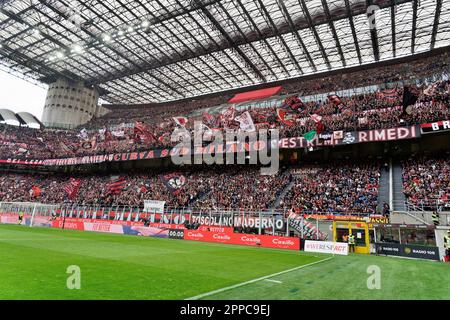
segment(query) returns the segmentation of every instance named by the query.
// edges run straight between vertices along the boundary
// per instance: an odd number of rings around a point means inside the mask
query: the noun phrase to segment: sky
[[[34,115],[39,119],[41,119],[46,97],[47,90],[0,70],[0,109],[9,109],[15,112],[15,113],[25,111]]]

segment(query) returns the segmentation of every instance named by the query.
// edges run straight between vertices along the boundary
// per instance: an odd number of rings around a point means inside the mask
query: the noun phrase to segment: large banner
[[[133,235],[152,237],[169,238],[169,228],[151,226],[153,225],[145,226],[141,223],[137,223],[128,221],[116,221],[93,219],[67,218],[65,219],[61,218],[57,218],[52,221],[52,227],[83,231],[91,231],[109,233]]]
[[[405,244],[389,243],[376,243],[376,250],[377,254],[392,256],[396,256],[413,258],[433,260],[440,261],[439,254],[439,250],[437,247],[416,245]]]
[[[44,216],[36,215],[33,218],[31,214],[24,214],[24,216],[21,225],[33,226],[38,227],[51,227],[52,225],[52,218],[48,216]],[[19,224],[19,214],[11,213],[12,214],[5,213],[4,214],[0,214],[0,223],[5,224]]]
[[[164,211],[165,201],[153,200],[144,200],[144,212],[163,213],[164,213]]]
[[[69,158],[40,160],[32,159],[16,159],[12,158],[0,160],[1,163],[42,166],[64,166],[88,164],[94,164],[108,162],[118,162],[144,160],[169,157],[173,155],[181,155],[190,153],[194,154],[229,153],[237,153],[245,151],[253,151],[266,150],[271,147],[275,147],[275,141],[270,142],[272,146],[268,146],[266,141],[261,140],[250,143],[238,143],[222,145],[212,144],[208,146],[199,146],[190,151],[189,149],[176,147],[157,150],[108,154]],[[283,138],[278,141],[278,147],[281,149],[296,149],[308,147],[321,147],[347,145],[361,143],[391,141],[419,138],[421,134],[420,126],[412,126],[377,130],[355,131],[351,132],[337,131],[332,134],[322,134],[310,142],[303,137]]]
[[[295,230],[305,238],[314,238],[324,241],[328,239],[329,235],[321,230],[316,223],[312,223],[308,221],[301,215],[292,212],[289,216],[289,227]]]
[[[432,123],[423,124],[419,127],[421,127],[422,134],[426,134],[450,130],[450,120],[445,120],[447,121],[440,121]]]
[[[285,220],[282,215],[254,217],[241,215],[225,215],[192,215],[191,220],[202,225],[213,226],[240,227],[247,228],[266,229],[285,230]]]
[[[211,242],[251,246],[285,249],[296,250],[300,250],[300,238],[263,235],[258,235],[234,233],[208,232],[196,230],[184,230],[184,239],[194,241]]]
[[[322,135],[311,141],[307,141],[304,137],[299,137],[280,139],[279,146],[282,149],[313,147],[338,146],[374,142],[394,141],[408,139],[412,139],[421,137],[421,133],[418,126],[413,126],[409,127],[402,127],[376,130],[356,131],[351,132],[337,131],[332,134]]]
[[[304,251],[309,252],[325,253],[343,255],[348,255],[348,244],[346,243],[336,242],[316,241],[306,240],[304,246]]]

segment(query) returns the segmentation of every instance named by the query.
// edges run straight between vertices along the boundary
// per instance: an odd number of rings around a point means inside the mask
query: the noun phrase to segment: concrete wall
[[[83,83],[71,83],[65,80],[60,79],[48,86],[49,87],[43,113],[42,121],[45,125],[53,127],[70,128],[83,124],[89,121],[92,117],[97,115],[99,111],[98,103],[99,93],[95,89],[85,87]]]

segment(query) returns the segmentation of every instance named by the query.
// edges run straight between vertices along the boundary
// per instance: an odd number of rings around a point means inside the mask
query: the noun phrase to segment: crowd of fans
[[[278,194],[289,181],[289,175],[281,173],[273,176],[261,175],[258,168],[248,168],[228,166],[219,170],[212,168],[170,173],[171,178],[181,182],[174,187],[168,186],[165,178],[168,173],[133,173],[121,175],[125,181],[125,185],[122,191],[114,195],[108,187],[112,181],[110,175],[94,175],[74,176],[81,181],[78,191],[72,199],[66,190],[66,186],[70,184],[69,176],[65,175],[13,174],[9,173],[0,175],[0,201],[11,202],[38,202],[51,204],[68,203],[76,203],[81,205],[124,206],[142,206],[144,200],[155,200],[166,201],[166,206],[176,208],[188,207],[202,209],[231,209],[260,210],[270,208],[274,203]]]
[[[363,71],[357,71],[349,73],[341,73],[319,79],[313,79],[308,81],[294,82],[283,85],[282,94],[287,94],[297,93],[303,96],[319,93],[323,93],[367,86],[376,84],[380,85],[392,82],[403,82],[415,79],[419,79],[428,77],[444,71],[449,71],[449,53],[444,53],[436,56],[403,63],[394,65],[388,65],[381,67],[366,69]]]
[[[331,132],[338,130],[354,130],[375,129],[417,124],[433,121],[449,119],[450,113],[449,103],[450,81],[440,81],[431,86],[428,82],[412,89],[419,95],[416,103],[405,111],[402,105],[404,87],[396,86],[378,92],[361,94],[340,98],[340,104],[330,99],[306,102],[301,108],[294,110],[286,110],[286,119],[281,119],[277,111],[284,105],[280,102],[270,107],[236,111],[225,104],[231,96],[225,95],[205,97],[175,103],[157,104],[145,106],[117,106],[111,107],[112,112],[91,121],[82,127],[72,131],[45,129],[37,130],[28,128],[0,125],[0,158],[41,159],[64,158],[97,154],[129,152],[173,147],[177,142],[170,139],[172,132],[176,129],[185,129],[192,135],[194,121],[201,121],[206,125],[205,130],[224,129],[240,130],[240,123],[235,119],[248,110],[257,129],[270,128],[279,128],[281,137],[295,137],[317,129],[317,122],[309,116],[317,114],[322,117],[320,131]],[[376,84],[383,84],[414,79],[422,79],[431,75],[448,74],[449,68],[448,52],[440,55],[407,63],[333,75],[316,80],[293,81],[283,86],[282,94],[299,94],[300,97],[313,94],[332,92]],[[202,112],[208,108],[224,104],[222,112]],[[178,124],[172,117],[184,116],[188,123]],[[136,125],[142,126],[143,130],[137,132]]]
[[[379,67],[348,73],[341,73],[328,76],[319,79],[315,79],[295,81],[295,80],[282,84],[282,90],[279,95],[287,95],[296,94],[302,96],[306,96],[323,93],[333,92],[373,85],[381,85],[393,82],[403,82],[416,79],[421,79],[450,71],[449,70],[450,61],[448,52],[428,58],[389,66]],[[203,97],[185,101],[179,102],[175,104],[168,103],[163,105],[146,105],[130,106],[112,105],[108,107],[113,111],[100,118],[94,119],[83,127],[95,129],[105,126],[118,125],[127,119],[129,121],[143,121],[149,123],[161,123],[172,117],[182,115],[188,116],[192,111],[200,110],[213,107],[224,104],[233,96],[230,94],[213,97]]]
[[[111,175],[87,175],[73,176],[82,182],[74,197],[70,197],[66,190],[70,177],[62,174],[24,174],[2,173],[0,177],[0,202],[38,202],[51,204],[68,203],[76,203],[80,205],[123,206],[143,206],[143,201],[149,199],[165,201],[167,206],[173,208],[218,209],[228,209],[253,211],[273,208],[280,209],[292,209],[305,213],[354,213],[371,214],[380,213],[378,198],[378,187],[381,168],[378,164],[345,164],[340,163],[316,167],[307,167],[285,170],[274,176],[261,175],[260,170],[254,167],[229,166],[218,168],[193,168],[169,174],[171,178],[177,179],[182,182],[170,187],[164,177],[169,173],[130,173],[121,175],[126,182],[122,191],[116,194],[110,193]],[[403,162],[403,178],[404,192],[408,202],[417,206],[434,208],[440,204],[444,205],[450,203],[450,152],[438,157],[414,157]]]
[[[278,209],[294,208],[304,213],[375,213],[377,205],[379,170],[378,165],[348,165],[334,166],[330,165],[325,167],[309,168],[282,171],[274,176],[261,175],[258,168],[228,166],[219,170],[212,168],[197,169],[169,174],[171,178],[181,182],[170,188],[164,178],[168,173],[132,173],[121,176],[125,179],[124,189],[115,194],[110,191],[109,186],[112,180],[110,175],[89,175],[74,177],[81,182],[78,190],[72,198],[66,191],[66,186],[70,183],[68,175],[57,175],[3,174],[0,178],[0,201],[11,202],[38,202],[51,204],[68,203],[75,203],[79,205],[106,206],[143,206],[144,200],[157,200],[166,201],[166,206],[172,208],[189,208],[203,210],[211,209],[216,210],[226,209],[251,211],[264,210],[273,208]],[[282,191],[288,192],[283,196]],[[278,197],[282,200],[277,202]]]
[[[316,114],[321,117],[322,132],[332,132],[338,130],[348,131],[385,128],[425,123],[440,120],[450,119],[449,97],[450,81],[442,81],[431,85],[422,86],[414,89],[418,92],[417,102],[405,110],[402,105],[403,88],[395,88],[382,92],[363,94],[350,97],[341,97],[338,105],[330,99],[305,103],[300,110],[292,111],[289,122],[281,118],[277,112],[281,106],[262,109],[250,109],[249,113],[257,129],[276,128],[280,130],[280,137],[297,137],[317,128],[317,121],[310,116]],[[241,124],[235,119],[245,111],[238,112],[230,107],[224,113],[213,115],[205,114],[195,118],[182,118],[188,122],[181,124],[172,119],[156,124],[136,122],[131,126],[122,125],[112,130],[105,127],[94,131],[83,129],[79,131],[53,130],[47,129],[39,130],[28,128],[0,125],[0,158],[12,158],[48,159],[111,153],[129,152],[173,147],[179,142],[170,138],[175,129],[186,131],[193,138],[194,120],[201,120],[205,126],[202,132],[227,129],[239,130]]]
[[[342,213],[351,213],[356,214],[360,213],[369,214],[374,214],[378,213],[378,194],[380,171],[380,166],[373,164],[356,165],[344,164],[332,164],[322,167],[314,167],[293,170],[293,187],[286,195],[280,205],[303,213],[323,214]]]
[[[450,152],[439,156],[429,156],[415,157],[403,162],[403,179],[404,193],[408,202],[426,210],[434,210],[439,206],[444,207],[450,205]]]

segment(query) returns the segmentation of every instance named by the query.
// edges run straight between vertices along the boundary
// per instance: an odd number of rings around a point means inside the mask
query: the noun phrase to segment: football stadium
[[[450,0],[131,0],[8,0],[0,2],[0,300],[450,300]],[[14,80],[45,92],[43,101],[36,101],[26,87],[11,84]],[[6,102],[10,95],[22,104],[18,107]],[[254,305],[253,314],[264,314],[263,306]],[[195,316],[201,309],[180,311]]]

